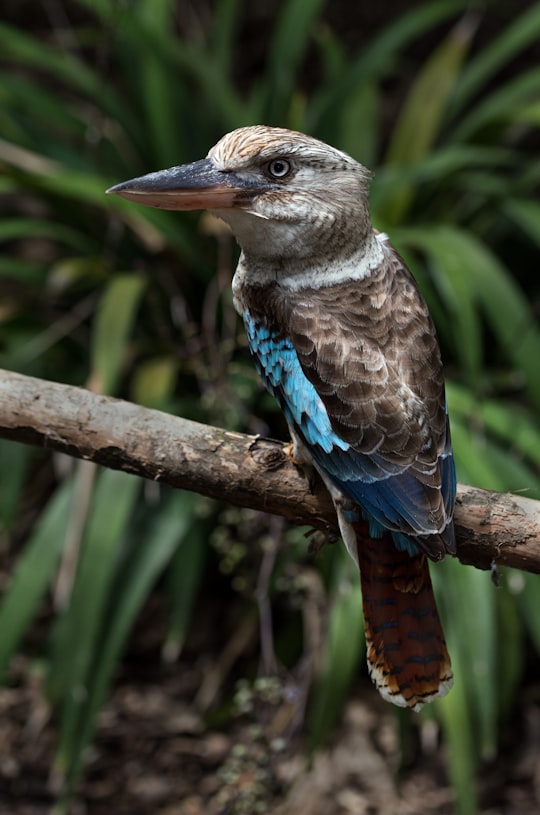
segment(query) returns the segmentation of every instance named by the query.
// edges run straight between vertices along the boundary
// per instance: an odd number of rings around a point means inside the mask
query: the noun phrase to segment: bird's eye
[[[281,179],[286,177],[290,173],[291,169],[291,165],[288,160],[282,159],[275,159],[270,162],[267,166],[267,171],[272,177]]]

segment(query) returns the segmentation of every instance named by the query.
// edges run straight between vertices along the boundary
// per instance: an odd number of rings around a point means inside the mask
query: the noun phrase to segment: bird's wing
[[[455,495],[455,480],[440,358],[435,332],[425,305],[408,271],[401,264],[364,280],[281,295],[277,286],[266,294],[265,314],[258,319],[253,312],[246,322],[249,340],[264,381],[280,402],[287,419],[324,473],[349,497],[360,505],[374,524],[409,537],[436,558],[452,545],[449,527]]]

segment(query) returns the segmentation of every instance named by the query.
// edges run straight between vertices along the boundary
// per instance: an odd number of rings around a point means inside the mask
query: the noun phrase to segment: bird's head
[[[367,205],[367,189],[368,173],[365,168],[346,154],[312,137],[291,130],[262,126],[239,128],[224,136],[202,160],[149,174],[114,186],[108,191],[140,204],[172,210],[209,209],[229,224],[246,254],[259,259],[305,259],[314,254],[335,254],[337,250],[354,252],[371,231]]]

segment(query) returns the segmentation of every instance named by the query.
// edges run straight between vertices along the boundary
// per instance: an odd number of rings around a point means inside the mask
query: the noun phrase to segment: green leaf
[[[149,525],[125,554],[125,562],[118,564],[114,582],[108,595],[105,612],[101,618],[99,638],[96,638],[87,668],[83,701],[77,705],[68,702],[64,705],[58,761],[59,766],[65,768],[66,782],[66,791],[71,790],[80,772],[85,750],[90,740],[96,724],[96,716],[104,700],[116,667],[135,620],[156,581],[176,550],[179,556],[191,546],[190,536],[197,504],[189,492],[165,492],[168,497],[160,503],[159,513],[155,514]],[[190,587],[193,597],[198,584]]]
[[[502,31],[493,41],[482,48],[462,73],[453,96],[450,114],[455,115],[458,110],[462,109],[481,88],[491,82],[497,73],[509,62],[522,52],[531,44],[536,43],[540,35],[540,5],[534,3],[506,27]]]
[[[0,51],[4,60],[10,59],[28,68],[36,69],[75,90],[98,103],[101,109],[106,111],[132,135],[139,131],[139,123],[127,104],[125,104],[121,94],[116,92],[113,84],[70,51],[53,46],[27,34],[13,26],[0,23]]]
[[[439,601],[441,615],[455,674],[455,686],[448,696],[453,696],[457,685],[459,698],[463,689],[466,693],[469,721],[462,735],[465,749],[470,753],[468,758],[474,758],[471,743],[476,742],[484,759],[494,758],[497,743],[496,728],[498,708],[498,688],[492,677],[497,677],[498,648],[496,605],[496,590],[488,573],[460,564],[452,558],[448,558],[431,570]],[[462,613],[454,613],[459,608]],[[457,704],[463,705],[461,698]]]
[[[117,388],[126,352],[128,340],[146,282],[143,277],[132,274],[124,274],[115,276],[109,284],[97,310],[94,325],[91,350],[92,382],[93,389],[101,393],[113,394]]]
[[[540,246],[540,204],[533,200],[529,199],[521,199],[511,198],[503,202],[504,211],[517,227],[525,233],[538,246]]]
[[[540,68],[535,68],[521,74],[498,89],[474,106],[471,112],[464,118],[450,135],[451,140],[463,142],[475,136],[479,130],[495,123],[503,125],[507,122],[511,122],[513,112],[524,104],[535,100],[540,92]]]
[[[56,763],[61,772],[71,765],[79,735],[80,717],[88,696],[90,674],[93,662],[101,649],[102,628],[112,622],[105,617],[120,556],[120,546],[133,512],[140,488],[140,480],[121,472],[107,470],[100,473],[91,504],[70,605],[56,625],[53,634],[53,651],[51,657],[51,668],[47,684],[47,692],[55,702],[61,701],[61,718],[60,735]]]
[[[379,169],[373,181],[370,198],[372,209],[385,228],[391,228],[385,220],[386,205],[390,207],[396,190],[408,186],[418,187],[420,192],[435,185],[441,186],[450,179],[453,183],[461,171],[465,175],[468,190],[475,188],[470,184],[470,171],[485,167],[489,169],[492,178],[504,168],[513,169],[517,163],[517,157],[513,151],[506,148],[461,144],[459,145],[441,145],[433,153],[423,156],[420,160],[404,165],[385,166]]]
[[[208,547],[209,530],[206,523],[196,519],[195,515],[198,505],[191,495],[182,492],[181,497],[176,496],[177,508],[182,515],[183,526],[176,525],[178,535],[182,542],[174,554],[167,572],[167,588],[169,599],[169,624],[165,642],[163,646],[163,654],[166,661],[173,661],[177,659],[183,647],[191,618],[193,606],[200,583]],[[184,523],[187,517],[190,521],[189,526]]]
[[[242,0],[222,0],[216,6],[212,29],[212,39],[211,52],[223,76],[230,80],[237,39],[237,31],[240,20]]]
[[[356,94],[362,84],[369,83],[387,76],[394,70],[398,55],[410,42],[457,13],[468,5],[467,0],[442,0],[438,2],[428,2],[412,9],[387,25],[359,52],[333,81],[319,91],[312,100],[307,126],[308,132],[316,132],[319,137],[331,142],[335,129],[335,125],[346,105],[350,94]]]
[[[450,411],[452,440],[458,480],[468,484],[501,492],[504,488],[504,475],[493,470],[485,455],[486,445],[485,440],[475,433],[470,422],[454,416]]]
[[[179,163],[178,126],[178,100],[179,90],[174,79],[173,65],[169,57],[169,51],[176,47],[171,33],[174,29],[174,11],[170,0],[154,0],[150,3],[140,3],[137,18],[139,25],[137,41],[141,52],[139,63],[139,89],[146,111],[145,119],[148,123],[148,137],[153,144],[155,153],[166,167]]]
[[[512,713],[517,691],[522,680],[525,663],[524,630],[519,618],[518,609],[515,599],[507,588],[512,571],[504,569],[501,588],[497,592],[497,634],[500,645],[496,676],[497,680],[499,701],[499,718],[504,720]],[[539,586],[537,579],[537,591]]]
[[[20,511],[20,502],[32,455],[32,449],[28,446],[16,443],[10,440],[0,439],[0,460],[3,464],[0,468],[0,530],[9,532],[17,518]]]
[[[447,747],[447,766],[455,798],[455,815],[478,815],[478,809],[476,789],[476,753],[466,695],[464,686],[458,683],[446,697],[435,702],[437,713],[442,725],[445,743]],[[456,677],[462,676],[461,663],[453,656],[453,665]]]
[[[160,410],[167,410],[173,394],[178,372],[178,360],[171,356],[163,356],[147,360],[139,364],[135,373],[132,388],[134,401],[144,406]]]
[[[533,100],[532,102],[524,104],[521,108],[515,109],[511,112],[511,119],[515,126],[524,125],[526,126],[531,125],[536,128],[540,127],[540,102]]]
[[[475,269],[474,278],[477,299],[501,348],[508,358],[523,374],[528,395],[533,405],[540,411],[540,380],[538,376],[538,359],[540,359],[540,329],[527,299],[507,269],[478,241],[471,235],[462,235],[463,243],[469,253],[471,269]]]
[[[379,136],[378,127],[380,101],[380,95],[375,83],[363,83],[356,92],[350,96],[347,106],[343,110],[339,139],[340,149],[352,155],[367,167],[373,166],[376,162],[377,144]]]
[[[135,503],[141,481],[125,473],[104,469],[99,475],[93,490],[76,575],[69,606],[58,619],[53,635],[53,647],[50,675],[48,681],[48,692],[52,698],[67,697],[80,686],[84,689],[84,680],[98,636],[99,628],[120,553],[120,544]],[[74,506],[73,511],[79,511],[79,506]]]
[[[343,548],[338,552],[333,553],[335,561],[331,587],[332,601],[325,640],[321,674],[315,689],[309,715],[310,749],[315,749],[322,744],[342,712],[346,696],[365,648],[363,629],[362,599],[357,571]]]
[[[20,281],[42,281],[46,278],[48,269],[43,264],[16,258],[10,256],[8,257],[0,257],[0,275]],[[2,363],[3,367],[10,367],[8,364]]]
[[[94,252],[96,248],[95,243],[83,233],[64,225],[51,222],[53,221],[26,217],[18,218],[5,218],[0,221],[0,243],[20,239],[31,240],[44,237],[50,240],[54,240],[79,251],[89,253]]]
[[[56,93],[16,75],[9,75],[4,71],[0,88],[0,103],[4,111],[9,111],[8,121],[0,128],[4,138],[14,139],[18,133],[17,143],[33,148],[43,146],[43,142],[39,143],[36,137],[39,133],[43,138],[43,130],[49,128],[52,122],[58,147],[65,140],[83,136],[85,124],[83,118],[77,116],[77,112]],[[32,117],[28,120],[27,113],[31,109]],[[16,132],[14,127],[17,118]]]
[[[0,608],[0,629],[2,633],[0,640],[0,679],[5,680],[10,659],[36,614],[52,581],[64,545],[68,519],[68,512],[73,493],[73,481],[69,480],[57,488],[41,515],[38,523],[32,532],[18,561],[14,573],[1,601]]]
[[[274,29],[269,49],[267,71],[265,78],[267,99],[263,113],[265,122],[270,125],[282,124],[287,121],[287,114],[290,100],[294,90],[298,71],[311,37],[314,23],[320,14],[324,5],[324,0],[287,0],[282,7]]]
[[[436,265],[437,283],[452,313],[452,318],[456,325],[455,342],[463,362],[467,367],[471,384],[480,381],[480,330],[478,320],[478,306],[482,309],[503,353],[524,375],[528,394],[532,402],[540,409],[540,381],[537,374],[537,361],[540,357],[540,330],[525,296],[514,281],[510,273],[490,251],[471,233],[456,227],[432,225],[428,228],[396,230],[397,240],[421,248]]]
[[[537,652],[540,652],[540,605],[538,601],[540,586],[540,577],[536,574],[530,574],[523,572],[512,571],[508,575],[507,581],[510,590],[515,597],[519,608],[525,629],[527,630],[536,648]]]
[[[481,329],[478,311],[475,307],[475,300],[477,285],[475,281],[476,267],[474,261],[469,252],[469,235],[454,228],[430,224],[429,228],[409,228],[392,231],[392,239],[397,241],[398,246],[411,246],[422,251],[428,258],[434,283],[445,305],[455,348],[458,355],[464,374],[471,385],[479,382],[482,365]]]
[[[469,421],[484,445],[487,435],[504,443],[506,456],[517,456],[520,460],[527,459],[534,465],[540,468],[540,424],[535,416],[530,414],[523,406],[507,401],[483,398],[451,381],[446,382],[446,392],[451,418]],[[503,488],[510,489],[509,485]]]
[[[427,155],[437,138],[444,116],[449,97],[456,81],[469,48],[474,28],[466,16],[435,51],[418,75],[410,90],[398,120],[393,130],[386,157],[386,163],[391,166],[412,163]],[[393,198],[384,209],[384,217],[390,224],[399,223],[412,202],[415,190],[411,184],[396,189]]]

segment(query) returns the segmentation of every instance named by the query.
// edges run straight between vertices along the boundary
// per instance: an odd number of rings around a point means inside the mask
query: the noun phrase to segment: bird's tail
[[[411,556],[396,549],[389,532],[379,539],[368,538],[365,524],[359,522],[355,527],[362,589],[368,668],[373,681],[383,698],[397,705],[418,710],[425,703],[446,695],[452,686],[452,670],[436,605],[425,555]]]

